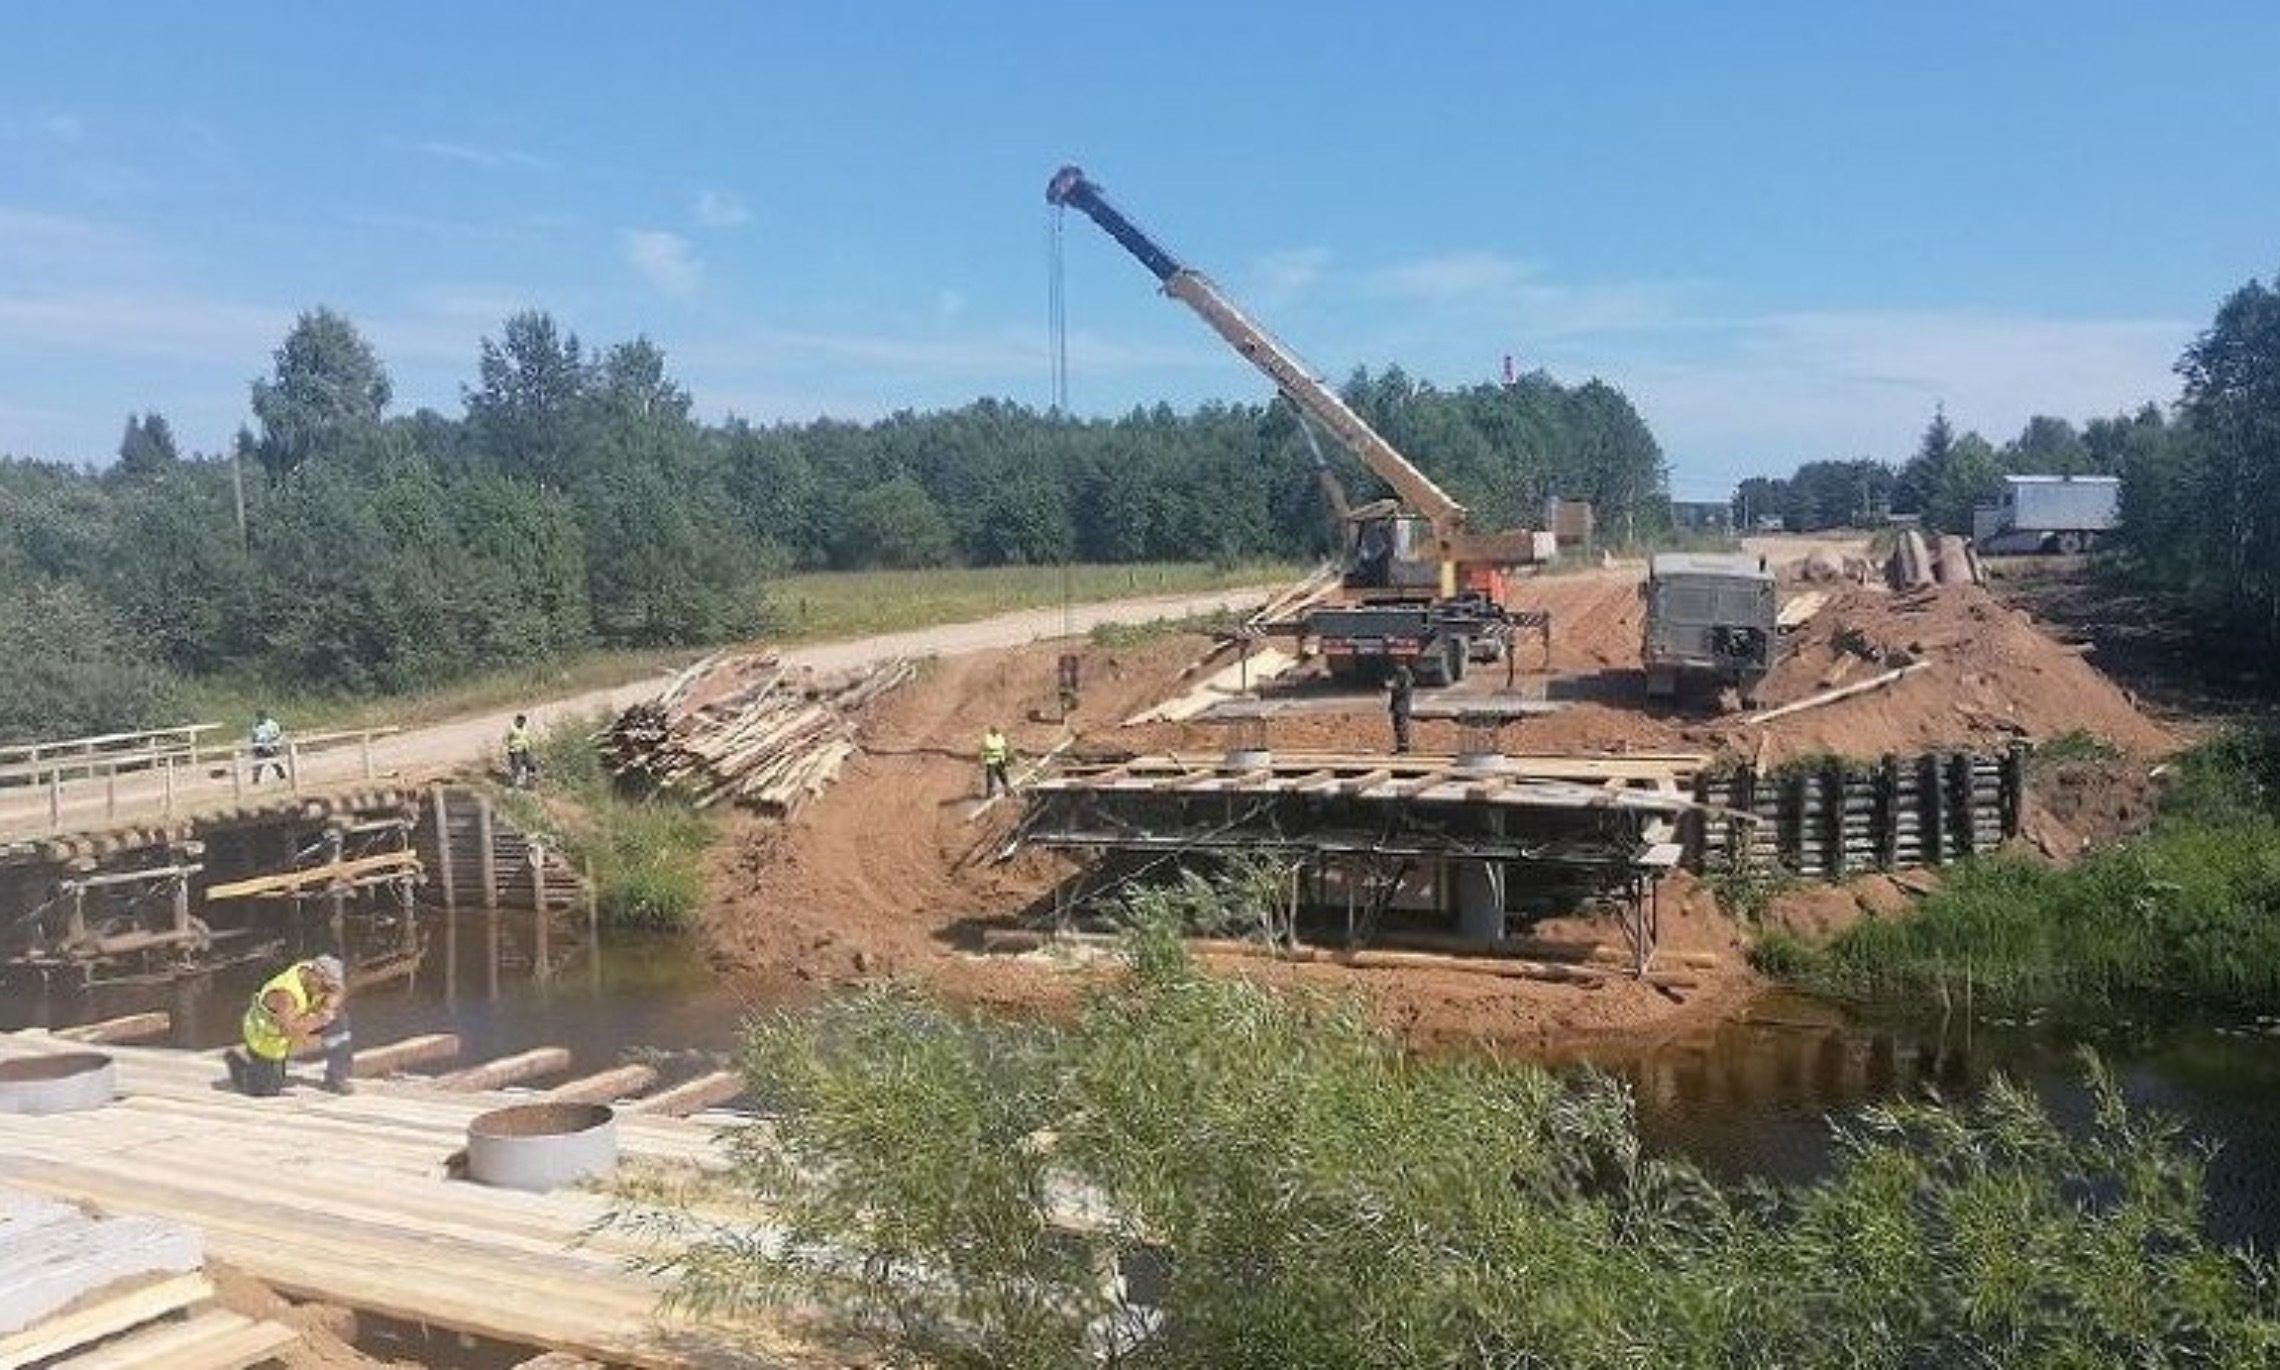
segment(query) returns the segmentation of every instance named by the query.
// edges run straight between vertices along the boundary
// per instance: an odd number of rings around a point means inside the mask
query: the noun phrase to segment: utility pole
[[[241,541],[241,552],[249,556],[250,549],[240,451],[234,445],[231,454],[232,476],[236,518]]]

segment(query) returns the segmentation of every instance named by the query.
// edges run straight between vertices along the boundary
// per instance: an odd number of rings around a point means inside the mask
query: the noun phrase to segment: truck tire
[[[2078,555],[2084,550],[2085,542],[2084,536],[2080,532],[2069,531],[2058,534],[2056,540],[2056,549],[2062,555]]]
[[[1468,641],[1461,637],[1455,637],[1446,644],[1444,673],[1450,686],[1463,682],[1470,657],[1470,647]]]

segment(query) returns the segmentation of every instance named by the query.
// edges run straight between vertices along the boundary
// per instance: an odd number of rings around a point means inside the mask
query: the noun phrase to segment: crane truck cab
[[[1641,591],[1645,604],[1642,656],[1649,698],[1675,698],[1687,683],[1736,687],[1746,707],[1755,703],[1756,689],[1771,668],[1778,614],[1775,580],[1764,558],[1741,554],[1664,553],[1653,556]]]

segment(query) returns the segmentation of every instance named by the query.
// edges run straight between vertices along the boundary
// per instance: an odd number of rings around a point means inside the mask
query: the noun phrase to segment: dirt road
[[[1019,612],[976,621],[789,649],[781,653],[789,663],[835,671],[900,656],[953,656],[1012,648],[1070,633],[1083,634],[1103,623],[1135,623],[1252,608],[1271,587],[1145,598]],[[62,821],[52,822],[50,793],[44,788],[0,791],[0,839],[146,820],[164,811],[179,815],[243,802],[228,774],[175,775],[170,783],[154,771],[119,776],[115,789],[100,779],[66,781],[54,805]],[[410,730],[374,741],[369,767],[377,777],[418,783],[497,758],[516,709],[506,709]],[[656,680],[523,706],[538,728],[619,710],[655,691]],[[350,784],[365,778],[366,762],[360,748],[303,757],[301,783],[305,789]]]

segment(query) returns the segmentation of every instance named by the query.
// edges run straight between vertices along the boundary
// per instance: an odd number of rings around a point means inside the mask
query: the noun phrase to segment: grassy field
[[[1307,568],[1286,564],[1248,564],[1225,568],[1183,562],[1111,566],[950,568],[922,571],[821,572],[789,576],[771,582],[766,592],[771,629],[759,641],[791,645],[903,631],[1058,605],[1284,583],[1298,578]],[[228,678],[196,682],[188,689],[189,714],[196,720],[248,727],[256,709],[268,709],[297,733],[381,726],[411,727],[624,685],[694,659],[702,648],[591,652],[563,661],[503,669],[409,695],[352,697],[294,694]]]
[[[813,573],[781,578],[770,585],[768,598],[775,641],[800,643],[900,631],[1030,609],[1147,596],[1199,593],[1220,589],[1282,584],[1298,579],[1310,568],[1288,563],[1255,563],[1224,568],[1192,563],[1146,563],[1130,565]]]

